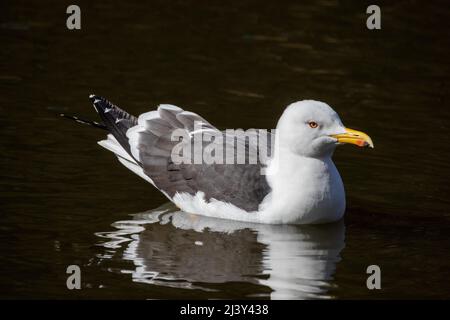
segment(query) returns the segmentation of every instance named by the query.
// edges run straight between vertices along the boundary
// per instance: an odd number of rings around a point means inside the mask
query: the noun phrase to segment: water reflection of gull
[[[123,273],[130,273],[133,281],[180,288],[206,288],[201,284],[214,284],[230,282],[244,282],[268,286],[272,291],[269,296],[273,299],[297,299],[328,298],[327,293],[343,248],[345,228],[342,221],[332,224],[315,226],[275,225],[255,224],[193,215],[174,210],[173,206],[167,205],[157,209],[133,215],[133,220],[117,221],[113,225],[117,230],[110,232],[100,232],[96,235],[109,240],[101,244],[110,252],[122,252],[122,258],[133,262],[135,268],[131,270],[119,270]],[[103,260],[111,256],[100,256]]]

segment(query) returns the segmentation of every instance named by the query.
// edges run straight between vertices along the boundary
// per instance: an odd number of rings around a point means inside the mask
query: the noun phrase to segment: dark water
[[[450,173],[449,99],[450,13],[447,2],[401,1],[379,3],[382,10],[382,31],[368,31],[365,26],[367,4],[344,1],[275,2],[247,1],[168,1],[78,2],[82,12],[82,31],[68,31],[65,26],[67,1],[7,1],[0,3],[0,173],[0,298],[450,298],[450,207],[448,178]],[[164,196],[120,165],[111,154],[95,144],[104,133],[55,116],[62,111],[92,118],[96,116],[87,98],[91,92],[102,95],[137,115],[163,103],[172,103],[201,114],[219,128],[273,128],[285,105],[296,100],[310,98],[325,101],[336,109],[346,125],[369,133],[375,142],[375,150],[341,147],[334,157],[346,186],[348,206],[344,222],[320,226],[280,226],[254,225],[189,216],[166,205]],[[67,290],[65,269],[74,263],[82,269],[82,290]],[[381,266],[382,290],[366,289],[366,267],[373,264]]]

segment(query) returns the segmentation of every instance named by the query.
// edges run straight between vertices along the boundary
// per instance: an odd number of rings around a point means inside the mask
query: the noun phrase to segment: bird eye
[[[313,121],[311,121],[308,123],[311,128],[317,128],[318,127],[318,123]]]

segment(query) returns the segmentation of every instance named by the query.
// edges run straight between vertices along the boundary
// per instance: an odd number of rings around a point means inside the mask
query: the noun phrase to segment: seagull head
[[[311,100],[303,100],[291,104],[286,108],[277,125],[278,141],[282,151],[287,149],[293,153],[301,156],[310,157],[322,157],[331,156],[337,145],[344,144],[353,144],[362,147],[374,147],[372,140],[366,133],[345,127],[337,113],[327,104],[319,101]]]

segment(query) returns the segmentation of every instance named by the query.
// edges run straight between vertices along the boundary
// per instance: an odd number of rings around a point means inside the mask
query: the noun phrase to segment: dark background
[[[208,292],[183,290],[132,283],[128,277],[114,271],[127,262],[117,258],[102,265],[91,264],[100,251],[94,233],[111,229],[110,224],[131,214],[156,207],[165,202],[164,196],[121,166],[112,155],[95,144],[105,133],[58,118],[61,112],[97,118],[87,98],[91,92],[101,95],[136,115],[151,110],[161,103],[171,103],[200,114],[219,128],[272,128],[287,104],[302,99],[314,99],[327,102],[338,112],[347,126],[367,132],[374,140],[375,150],[340,147],[334,158],[343,178],[347,191],[346,244],[333,281],[332,296],[339,298],[449,298],[450,209],[448,176],[450,172],[449,97],[450,10],[446,1],[377,1],[382,10],[382,30],[369,31],[366,27],[366,7],[372,3],[348,1],[191,1],[124,1],[120,2],[80,1],[82,30],[70,31],[66,27],[68,1],[2,1],[0,5],[0,203],[0,298],[85,298],[212,297]],[[245,282],[219,285],[217,297],[245,297],[249,293],[265,293],[270,289]],[[68,291],[65,286],[65,267],[70,264],[84,265],[89,271],[82,291]],[[365,267],[370,264],[379,264],[383,271],[383,290],[374,293],[365,287]]]

